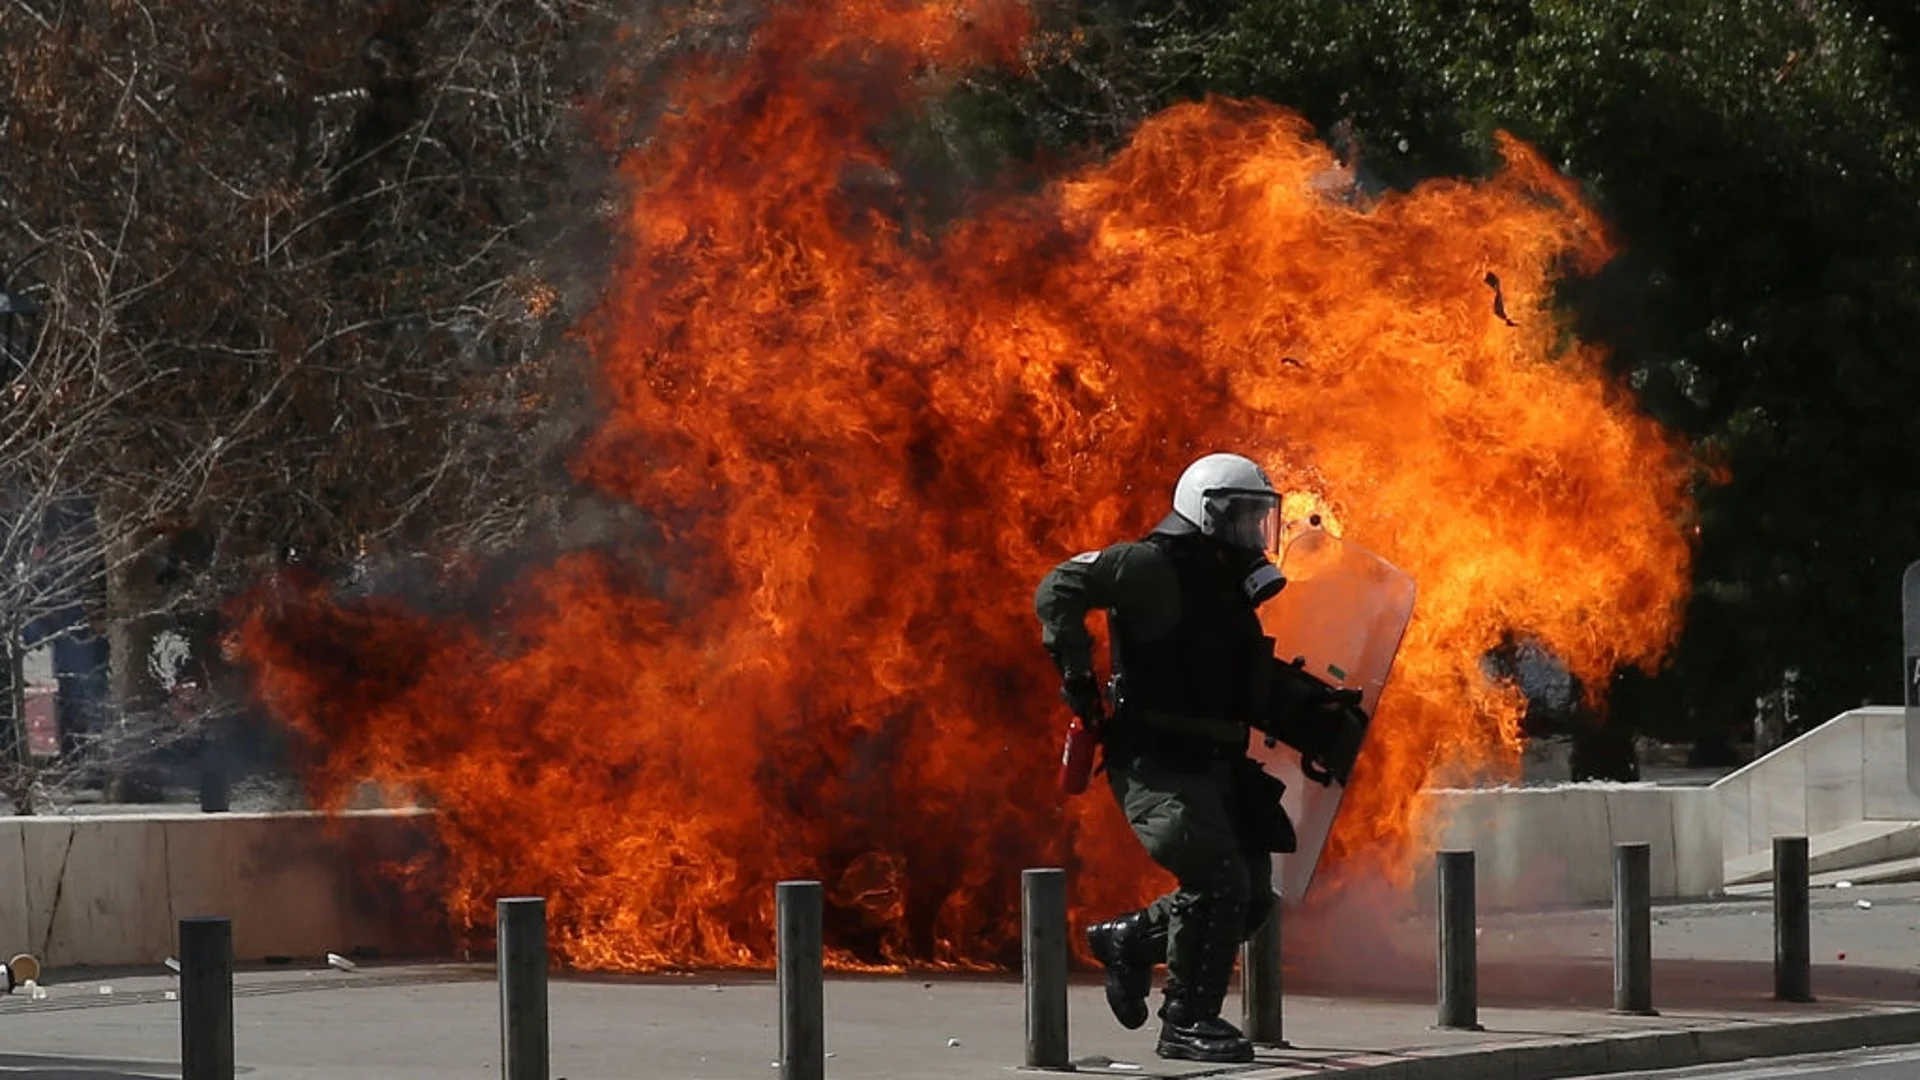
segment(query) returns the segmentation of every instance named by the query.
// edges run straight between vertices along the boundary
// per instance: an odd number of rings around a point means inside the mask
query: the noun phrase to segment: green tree
[[[1050,8],[1056,38],[1087,43],[1059,60],[1041,55],[1033,80],[979,87],[1021,117],[1038,152],[1119,141],[1135,119],[1175,99],[1211,93],[1265,98],[1300,110],[1375,183],[1401,186],[1438,173],[1475,173],[1492,167],[1492,132],[1503,128],[1538,146],[1584,185],[1621,234],[1625,253],[1594,281],[1570,283],[1567,296],[1587,335],[1612,345],[1619,370],[1655,417],[1693,438],[1730,479],[1701,490],[1702,533],[1689,623],[1669,669],[1650,682],[1627,679],[1616,696],[1614,723],[1675,737],[1720,733],[1749,723],[1755,702],[1797,672],[1801,724],[1898,692],[1897,583],[1902,566],[1920,554],[1920,485],[1911,409],[1919,397],[1920,207],[1915,198],[1920,17],[1866,1],[1666,0],[1258,0],[1252,3],[1110,3]]]

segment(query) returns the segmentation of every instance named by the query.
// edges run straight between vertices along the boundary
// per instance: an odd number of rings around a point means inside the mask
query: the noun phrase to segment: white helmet
[[[1174,487],[1173,511],[1204,534],[1228,545],[1254,551],[1275,552],[1279,538],[1278,517],[1280,496],[1263,470],[1253,460],[1235,453],[1214,453],[1197,459],[1183,473]]]

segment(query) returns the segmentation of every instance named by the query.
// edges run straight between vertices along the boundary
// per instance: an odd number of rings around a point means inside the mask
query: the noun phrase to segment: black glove
[[[1322,735],[1318,746],[1312,753],[1303,755],[1301,766],[1303,774],[1309,779],[1324,786],[1337,779],[1344,788],[1348,784],[1367,729],[1368,719],[1357,706],[1362,696],[1359,690],[1336,690],[1326,695],[1317,708]]]
[[[1079,717],[1089,728],[1097,730],[1105,720],[1105,704],[1096,680],[1091,672],[1069,670],[1064,672],[1061,693],[1062,698],[1074,714]]]

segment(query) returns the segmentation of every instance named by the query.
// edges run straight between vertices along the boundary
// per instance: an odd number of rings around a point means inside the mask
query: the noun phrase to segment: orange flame
[[[1051,786],[1064,717],[1030,610],[1034,583],[1066,554],[1144,532],[1164,512],[1177,471],[1199,453],[1229,447],[1262,459],[1286,485],[1417,578],[1422,600],[1329,854],[1337,869],[1404,876],[1420,832],[1415,794],[1441,769],[1510,769],[1519,750],[1517,691],[1487,681],[1478,663],[1512,631],[1538,638],[1592,687],[1624,664],[1653,664],[1673,639],[1688,575],[1686,458],[1604,374],[1600,352],[1571,339],[1546,308],[1554,273],[1593,270],[1611,255],[1601,222],[1527,146],[1504,140],[1505,169],[1487,182],[1435,182],[1369,203],[1301,118],[1265,105],[1208,100],[1153,117],[1119,155],[1034,197],[1001,200],[933,238],[917,230],[870,129],[940,89],[932,75],[1008,56],[1027,30],[1022,9],[846,1],[777,5],[744,57],[691,64],[656,135],[625,164],[634,189],[625,257],[587,334],[611,394],[611,416],[577,462],[582,477],[648,511],[661,539],[624,554],[575,554],[524,580],[497,614],[505,642],[467,620],[428,618],[387,601],[335,602],[310,585],[254,598],[238,635],[272,710],[315,743],[314,788],[333,802],[368,776],[423,792],[441,809],[443,897],[457,923],[485,926],[496,894],[549,895],[557,958],[593,969],[760,964],[771,959],[773,882],[801,876],[826,882],[831,963],[962,967],[1005,964],[1017,949],[1019,868],[1070,865],[1077,916],[1119,910],[1164,886],[1103,793],[1064,803]]]

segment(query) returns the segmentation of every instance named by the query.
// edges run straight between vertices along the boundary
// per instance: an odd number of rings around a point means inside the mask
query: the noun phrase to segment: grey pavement
[[[1771,1002],[1771,923],[1764,902],[1670,905],[1656,910],[1656,1017],[1612,1016],[1609,912],[1579,911],[1484,917],[1480,940],[1483,1032],[1435,1031],[1432,920],[1356,901],[1329,915],[1288,924],[1286,1025],[1291,1049],[1265,1053],[1254,1069],[1171,1065],[1152,1056],[1153,1026],[1129,1033],[1112,1022],[1093,976],[1081,975],[1071,990],[1072,1053],[1086,1073],[1132,1077],[1236,1073],[1245,1080],[1279,1080],[1353,1068],[1383,1080],[1494,1076],[1510,1080],[1901,1042],[1920,1043],[1920,885],[1819,893],[1814,914],[1816,1004]],[[488,965],[380,964],[342,973],[318,965],[247,970],[236,975],[236,1045],[244,1076],[265,1080],[358,1076],[435,1080],[499,1074],[498,996]],[[778,1036],[776,987],[764,972],[635,977],[556,976],[550,988],[555,1079],[773,1077]],[[836,1080],[955,1080],[1006,1075],[1020,1063],[1024,1036],[1021,988],[1014,977],[918,976],[830,977],[826,995],[828,1072]],[[135,972],[50,971],[46,999],[0,998],[0,1080],[17,1076],[96,1080],[178,1076],[178,1007],[171,975],[152,969]]]
[[[1605,1008],[1611,1003],[1612,913],[1607,908],[1481,916],[1478,942],[1483,1002]],[[1816,995],[1862,1000],[1920,1002],[1920,883],[1814,890],[1810,918]],[[1432,918],[1401,912],[1387,914],[1357,906],[1287,927],[1291,988],[1336,996],[1433,1000],[1435,932]],[[1736,899],[1711,902],[1656,905],[1652,912],[1656,1008],[1663,998],[1693,1005],[1736,1003],[1770,991],[1773,949],[1770,901]]]
[[[498,997],[488,967],[400,967],[342,973],[326,970],[242,972],[236,979],[236,1057],[258,1080],[313,1080],[329,1076],[383,1076],[419,1080],[490,1075],[498,1072]],[[768,1077],[777,1053],[777,995],[772,981],[761,975],[678,978],[560,978],[550,985],[554,1076],[577,1080],[628,1077]],[[1006,979],[830,978],[826,996],[829,1075],[848,1080],[953,1080],[1003,1075],[1022,1061],[1023,1029],[1020,985]],[[1538,1043],[1616,1033],[1714,1027],[1782,1013],[1757,1001],[1748,1009],[1675,1010],[1653,1018],[1613,1016],[1601,1010],[1484,1008],[1481,1032],[1434,1031],[1432,1006],[1299,997],[1286,1002],[1291,1051],[1265,1054],[1263,1064],[1293,1068],[1267,1075],[1296,1075],[1423,1052]],[[113,1076],[177,1076],[178,1003],[166,999],[170,977],[126,976],[53,985],[45,1001],[6,1000],[0,1007],[0,1028],[9,1055],[82,1056]],[[1071,989],[1072,1053],[1086,1070],[1138,1076],[1176,1076],[1209,1070],[1161,1062],[1152,1055],[1153,1028],[1124,1032],[1106,1012],[1099,987],[1087,981]],[[1849,1006],[1825,1004],[1791,1010],[1794,1016],[1851,1014]]]

